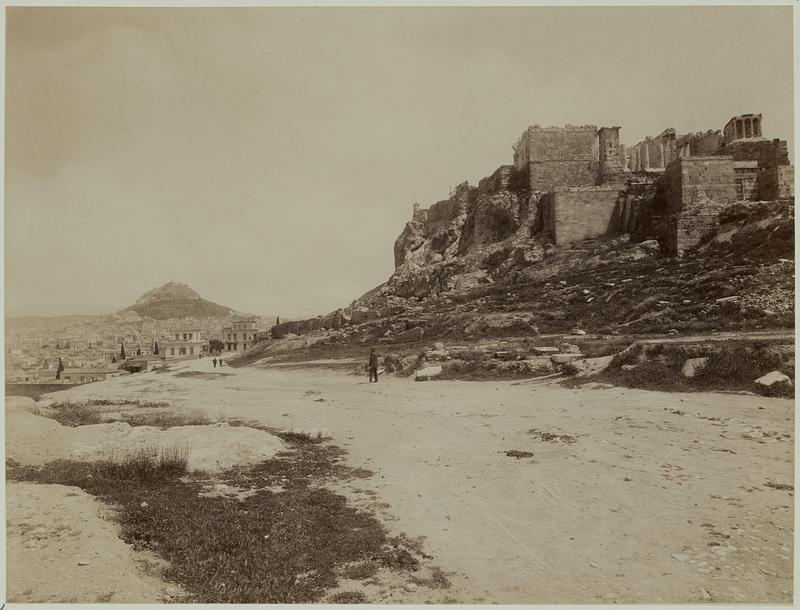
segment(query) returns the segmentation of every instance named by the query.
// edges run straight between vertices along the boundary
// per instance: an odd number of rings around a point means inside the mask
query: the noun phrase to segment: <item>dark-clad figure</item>
[[[372,382],[374,377],[374,382],[378,382],[378,357],[375,352],[374,348],[371,348],[370,353],[368,365],[369,373],[369,381]]]
[[[217,365],[217,359],[215,356],[213,359],[213,365],[215,369]]]

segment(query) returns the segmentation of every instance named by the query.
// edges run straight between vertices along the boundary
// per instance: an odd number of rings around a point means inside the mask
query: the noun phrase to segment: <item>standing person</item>
[[[370,353],[368,365],[369,373],[369,381],[372,382],[374,377],[374,382],[378,382],[378,357],[375,352],[374,348],[371,348]]]
[[[219,361],[219,366],[222,367],[223,365],[223,360],[220,356]]]
[[[213,367],[216,368],[217,364],[217,359],[215,356],[213,359]]]

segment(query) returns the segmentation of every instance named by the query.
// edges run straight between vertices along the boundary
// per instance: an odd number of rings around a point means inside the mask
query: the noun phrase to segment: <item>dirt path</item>
[[[415,382],[391,377],[370,385],[365,379],[317,368],[308,371],[225,367],[225,376],[148,373],[73,388],[58,398],[136,398],[167,401],[188,409],[202,408],[210,415],[254,418],[270,426],[331,434],[334,442],[349,449],[351,465],[372,469],[376,475],[345,490],[357,502],[381,513],[390,526],[411,536],[425,536],[425,549],[446,572],[453,572],[451,589],[434,598],[427,589],[405,595],[401,601],[497,602],[502,603],[791,602],[793,563],[793,491],[783,486],[793,485],[793,401],[738,394],[678,394],[621,389],[565,389],[553,383],[509,382]],[[181,365],[184,371],[212,369],[211,363],[201,359]],[[530,451],[534,457],[519,459],[505,455],[507,450]],[[552,440],[543,432],[574,437]]]

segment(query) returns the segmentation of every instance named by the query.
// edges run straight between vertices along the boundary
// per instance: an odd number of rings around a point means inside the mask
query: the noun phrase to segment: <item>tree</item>
[[[111,362],[114,363],[116,363],[116,356],[112,354],[112,358]]]
[[[142,355],[141,350],[141,349],[139,346],[137,349],[137,356],[141,356]]]
[[[153,354],[155,355],[159,355],[159,346],[157,341],[155,341]]]
[[[126,355],[124,345],[124,343],[121,344],[120,358],[121,360],[125,360],[126,359]]]
[[[276,320],[275,325],[279,325],[280,323],[280,316],[276,316]]]
[[[212,353],[217,352],[222,352],[224,349],[224,344],[221,340],[215,339],[209,340],[209,348]]]
[[[58,361],[58,365],[56,373],[56,380],[60,380],[61,378],[61,374],[64,370],[62,359],[59,357]]]

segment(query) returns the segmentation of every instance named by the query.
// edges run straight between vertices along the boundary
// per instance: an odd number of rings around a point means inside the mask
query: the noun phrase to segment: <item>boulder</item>
[[[535,353],[541,355],[546,355],[560,352],[558,347],[544,346],[540,346],[538,347],[532,347],[531,350]]]
[[[793,392],[793,384],[790,378],[786,375],[778,371],[772,371],[755,380],[754,383],[756,390],[760,393],[768,396],[783,395],[791,395]]]
[[[551,361],[555,364],[562,364],[575,361],[584,358],[584,355],[581,353],[562,353],[558,354],[551,355]]]
[[[397,340],[414,340],[421,339],[424,333],[423,329],[420,327],[415,327],[411,329],[397,334]]]
[[[580,347],[576,345],[567,343],[562,343],[559,350],[563,353],[580,353]]]
[[[579,329],[574,329],[571,331],[573,335],[581,335],[579,336],[585,335],[587,334],[585,330]]]
[[[681,373],[685,378],[693,378],[706,367],[708,361],[708,357],[702,357],[696,358],[687,359],[682,366]]]
[[[440,377],[442,373],[442,367],[438,365],[433,366],[429,366],[421,369],[416,372],[415,377],[415,381],[425,381],[435,379]]]

